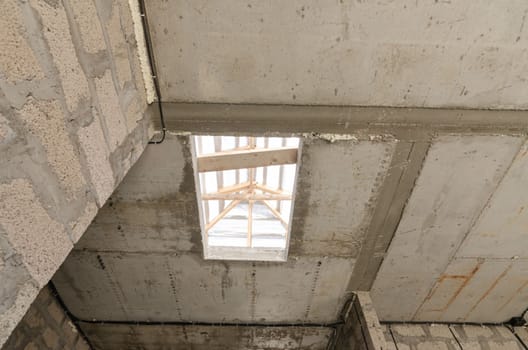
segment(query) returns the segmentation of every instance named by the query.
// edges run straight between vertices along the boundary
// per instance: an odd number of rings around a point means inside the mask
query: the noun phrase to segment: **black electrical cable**
[[[139,0],[140,12],[142,20],[142,24],[146,45],[149,62],[151,68],[153,81],[155,90],[157,97],[157,101],[162,131],[161,139],[157,141],[149,141],[149,144],[161,144],[165,139],[166,133],[166,129],[162,105],[161,91],[160,89],[158,76],[154,58],[153,53],[152,43],[151,39],[145,5],[144,0]]]

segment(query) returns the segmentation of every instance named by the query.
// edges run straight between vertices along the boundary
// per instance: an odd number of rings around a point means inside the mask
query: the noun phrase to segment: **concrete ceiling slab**
[[[112,349],[131,349],[154,350],[168,349],[191,350],[222,350],[226,349],[235,350],[326,350],[330,338],[334,330],[330,328],[316,327],[280,327],[246,326],[242,327],[232,326],[176,325],[137,325],[115,324],[80,323],[81,328],[89,338],[95,350]]]
[[[475,222],[518,152],[523,142],[522,137],[488,136],[453,136],[439,136],[430,148],[421,172],[389,249],[374,283],[372,291],[372,298],[382,321],[414,321],[419,308],[430,296],[431,290],[446,268]],[[505,320],[493,317],[489,319],[481,319],[480,322],[492,322]]]
[[[370,221],[377,194],[387,172],[396,142],[392,140],[384,141],[330,140],[315,138],[304,138],[294,209],[289,256],[357,257],[367,227]],[[75,248],[101,251],[150,252],[202,252],[201,237],[189,141],[188,137],[169,136],[165,142],[155,148],[147,148],[146,152],[102,209]],[[159,168],[155,164],[164,164]]]
[[[292,1],[285,3],[225,1],[217,3],[204,0],[192,1],[147,1],[147,12],[163,101],[299,104],[450,107],[513,109],[528,109],[525,97],[528,83],[525,78],[528,59],[528,28],[525,23],[528,4],[521,0],[509,0],[505,2],[475,1],[385,1],[369,2],[324,0]]]
[[[290,254],[297,255],[357,257],[371,218],[376,197],[387,172],[394,150],[396,142],[344,141],[331,143],[327,140],[315,139],[305,139],[303,146],[292,228],[292,236],[290,242]]]
[[[519,316],[525,310],[528,293],[526,278],[528,271],[528,260],[515,261],[509,260],[456,258],[452,260],[446,270],[438,280],[414,318],[416,321],[429,320],[456,322],[472,322],[479,323],[486,319],[497,323],[509,321],[513,316]]]
[[[524,144],[510,168],[487,205],[475,226],[469,234],[457,255],[461,257],[476,257],[512,259],[528,258],[528,252],[524,244],[519,244],[527,238],[528,216],[528,192],[524,191],[528,183],[528,144]]]
[[[163,144],[149,147],[101,211],[53,280],[69,311],[82,320],[127,321],[252,322],[274,323],[278,322],[327,324],[338,320],[343,306],[350,295],[347,286],[368,225],[379,188],[385,177],[397,142],[391,138],[360,139],[349,137],[342,140],[315,136],[304,138],[292,227],[291,244],[287,263],[278,263],[204,260],[189,141],[189,137],[169,134]]]

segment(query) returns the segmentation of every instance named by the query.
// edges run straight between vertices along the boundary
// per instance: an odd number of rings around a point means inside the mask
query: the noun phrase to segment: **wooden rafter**
[[[204,208],[205,224],[208,224],[210,220],[209,206],[209,202],[205,201],[207,202],[204,202]],[[201,185],[202,191],[205,192],[207,191],[206,180],[204,172],[199,174]],[[203,153],[203,141],[201,137],[198,138],[197,146],[199,153]]]
[[[215,136],[214,139],[214,144],[215,152],[217,153],[222,152],[222,138],[219,136]],[[217,184],[217,188],[220,189],[224,187],[223,182],[223,172],[221,171],[217,171],[216,174]],[[219,200],[219,210],[222,211],[225,207],[225,201],[223,200]]]
[[[281,190],[276,189],[272,189],[264,185],[258,184],[257,185],[256,183],[255,188],[260,190],[263,192],[265,192],[275,194],[284,194],[286,193]]]
[[[243,190],[247,190],[249,188],[250,184],[249,182],[243,182],[245,183],[236,184],[231,186],[227,186],[219,189],[216,193],[221,194],[237,192],[239,192]]]
[[[284,165],[280,165],[279,169],[279,173],[278,186],[279,190],[282,190],[283,188],[284,169]],[[277,210],[280,214],[281,210],[281,201],[277,201]],[[283,138],[282,141],[282,147],[286,147],[287,143],[287,142],[286,138]]]
[[[262,201],[268,208],[277,219],[281,222],[283,226],[287,229],[288,225],[288,223],[284,220],[279,212],[275,209],[274,209],[270,203],[266,201]]]
[[[233,201],[229,203],[229,205],[225,207],[223,211],[222,211],[207,225],[206,226],[206,231],[208,231],[215,225],[223,218],[226,216],[229,211],[230,211],[240,203],[240,200],[233,200]]]
[[[253,221],[253,203],[254,203],[251,199],[248,203],[248,228],[247,241],[247,245],[248,247],[252,247],[252,241]]]
[[[240,169],[236,169],[235,172],[235,181],[237,184],[240,183]],[[240,137],[237,136],[235,139],[235,147],[238,148],[240,147]]]
[[[241,192],[243,193],[218,193],[204,194],[201,196],[202,200],[208,201],[211,200],[257,200],[255,201],[264,200],[291,200],[292,198],[291,194],[287,193],[283,194],[259,193]]]
[[[227,152],[222,154],[217,154],[197,157],[198,172],[217,171],[250,168],[262,167],[274,165],[289,164],[295,164],[297,161],[297,155],[298,149],[294,147],[286,147],[288,148],[264,149],[253,149],[238,151]]]

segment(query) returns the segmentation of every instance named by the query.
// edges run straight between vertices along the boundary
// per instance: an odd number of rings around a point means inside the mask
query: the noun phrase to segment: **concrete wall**
[[[0,6],[0,45],[2,52],[0,60],[0,166],[0,345],[4,342],[39,291],[48,281],[85,230],[98,210],[142,152],[149,138],[144,87],[137,52],[131,13],[126,0],[103,1],[55,0],[2,0]]]
[[[5,350],[50,350],[59,349],[82,350],[90,350],[90,346],[80,334],[77,328],[56,299],[49,287],[45,287],[40,292],[23,318],[12,333],[2,348]]]

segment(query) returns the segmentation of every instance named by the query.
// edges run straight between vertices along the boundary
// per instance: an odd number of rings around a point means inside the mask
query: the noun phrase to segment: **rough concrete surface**
[[[525,79],[528,33],[525,23],[528,4],[523,0],[489,1],[341,1],[327,0],[291,1],[284,3],[233,0],[217,3],[204,0],[190,2],[181,0],[168,2],[150,1],[146,3],[164,102],[188,101],[248,103],[452,107],[527,109],[525,94],[527,83]]]
[[[0,20],[0,44],[3,53],[0,58],[0,205],[0,344],[4,343],[13,328],[23,315],[38,292],[48,281],[92,220],[98,210],[141,153],[149,137],[145,92],[139,65],[128,3],[124,0],[105,2],[116,9],[111,20],[99,15],[107,10],[94,1],[29,1],[5,0],[0,3],[0,9],[5,15]],[[107,28],[123,33],[113,33],[111,41],[107,37]],[[120,48],[119,58],[108,46]],[[126,29],[121,22],[130,26]]]
[[[476,265],[472,264],[468,271],[450,273],[448,266],[464,241],[497,187],[510,174],[509,167],[524,141],[522,137],[502,136],[453,136],[440,136],[434,141],[425,160],[422,170],[373,286],[372,298],[382,321],[409,321],[413,320],[428,321],[466,321],[466,318],[441,317],[454,301],[476,271]],[[474,322],[504,322],[504,314],[514,317],[510,308],[508,313],[488,313],[484,316],[470,318]],[[519,312],[524,308],[522,294],[512,296],[512,306],[516,304]],[[490,283],[479,279],[475,283],[482,283],[482,294],[494,283],[492,278]],[[442,299],[436,299],[436,282],[443,284],[437,296]],[[435,315],[429,314],[425,311],[435,311]],[[465,298],[459,302],[468,302]],[[512,196],[511,201],[518,200]],[[477,303],[479,297],[475,297]]]

